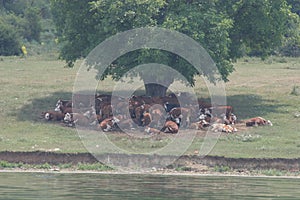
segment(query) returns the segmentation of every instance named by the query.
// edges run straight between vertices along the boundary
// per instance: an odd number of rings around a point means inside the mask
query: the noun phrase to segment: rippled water
[[[300,179],[292,178],[275,178],[241,177],[209,176],[178,176],[156,175],[140,175],[100,174],[40,173],[0,173],[0,199],[96,199],[136,199],[140,200],[147,199],[207,199],[300,199]]]

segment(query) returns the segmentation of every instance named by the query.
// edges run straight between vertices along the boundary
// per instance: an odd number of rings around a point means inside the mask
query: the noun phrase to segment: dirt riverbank
[[[146,164],[152,163],[149,161],[166,161],[168,162],[174,160],[171,164],[164,168],[168,170],[177,169],[183,169],[189,171],[199,172],[216,167],[225,167],[232,170],[237,171],[264,170],[272,169],[277,170],[282,170],[292,172],[300,172],[300,158],[291,159],[281,158],[275,158],[271,159],[267,158],[263,159],[253,158],[231,158],[212,156],[201,157],[196,155],[186,155],[178,157],[164,156],[135,155],[113,154],[97,156],[97,160],[91,153],[68,153],[46,152],[37,151],[31,152],[13,152],[7,151],[5,152],[0,152],[0,161],[6,161],[10,163],[21,163],[34,165],[47,163],[51,165],[70,164],[75,165],[79,163],[93,164],[103,160],[107,160],[107,157],[113,161],[118,166],[126,167],[132,163],[142,162]]]

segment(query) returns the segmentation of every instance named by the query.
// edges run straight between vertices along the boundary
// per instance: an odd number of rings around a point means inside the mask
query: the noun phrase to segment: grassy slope
[[[236,64],[236,71],[229,77],[230,82],[226,84],[226,89],[229,105],[234,105],[236,115],[241,119],[257,116],[261,116],[270,119],[274,123],[274,127],[265,127],[253,128],[228,136],[222,136],[210,154],[232,157],[299,157],[300,145],[300,138],[299,118],[294,118],[293,114],[300,110],[300,96],[290,95],[293,86],[300,86],[300,59],[287,59],[288,63],[282,58],[271,58],[265,62],[255,59],[243,59]],[[53,107],[58,98],[71,98],[72,86],[79,63],[73,69],[63,68],[64,63],[51,58],[41,57],[31,57],[24,59],[5,57],[0,62],[0,82],[1,88],[0,109],[0,151],[8,150],[15,151],[52,150],[59,148],[61,152],[82,152],[86,151],[74,129],[69,128],[50,123],[46,123],[39,118],[40,112]],[[159,147],[167,141],[167,139],[159,143],[152,141],[142,144],[137,140],[123,139],[117,136],[116,140],[122,145],[142,146],[148,149]],[[202,138],[195,140],[187,153],[191,153],[200,147]],[[195,90],[202,96],[206,97],[204,84]]]
[[[52,124],[44,123],[39,117],[41,112],[53,107],[57,99],[61,97],[68,96],[72,90],[72,82],[75,76],[75,69],[63,68],[63,63],[52,59],[41,58],[37,57],[24,59],[9,57],[5,57],[0,63],[0,76],[1,92],[0,107],[1,111],[0,116],[0,150],[24,151],[29,150],[51,150],[58,148],[63,151],[70,152],[77,151],[81,152],[85,151],[81,144],[74,129],[59,126]]]
[[[275,126],[271,127],[266,127],[252,128],[237,135],[232,135],[228,137],[222,137],[218,142],[211,154],[216,155],[222,155],[230,157],[299,157],[300,147],[300,129],[299,125],[300,119],[294,117],[294,113],[300,111],[300,96],[291,95],[292,87],[300,85],[300,59],[288,59],[287,63],[285,59],[279,58],[270,58],[267,62],[263,62],[257,59],[244,59],[237,63],[235,72],[230,77],[230,81],[227,85],[228,104],[234,106],[237,114],[241,119],[245,119],[256,116],[261,116],[271,120]]]

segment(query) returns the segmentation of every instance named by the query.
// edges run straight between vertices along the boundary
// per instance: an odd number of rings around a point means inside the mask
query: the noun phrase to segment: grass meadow
[[[264,61],[257,58],[242,58],[235,65],[235,70],[229,77],[230,82],[226,83],[227,105],[232,105],[240,121],[252,117],[260,116],[272,121],[274,126],[266,127],[243,128],[233,134],[222,134],[209,155],[214,155],[230,157],[255,158],[295,158],[300,156],[300,117],[295,117],[300,111],[300,58],[291,58],[271,57]],[[87,152],[77,133],[76,129],[63,126],[58,123],[45,122],[40,116],[41,112],[53,108],[58,98],[70,99],[76,74],[81,62],[77,62],[74,68],[65,68],[65,63],[57,59],[55,55],[37,56],[25,58],[13,57],[0,57],[0,151],[55,151],[64,153]],[[133,149],[138,147],[147,151],[165,146],[172,136],[163,136],[159,139],[146,140],[113,133],[108,137],[123,148]],[[192,154],[199,149],[203,141],[203,134],[198,134],[185,154]],[[199,97],[209,98],[207,89],[203,81],[199,78],[195,90]],[[110,79],[99,83],[101,87],[110,90],[113,83]]]

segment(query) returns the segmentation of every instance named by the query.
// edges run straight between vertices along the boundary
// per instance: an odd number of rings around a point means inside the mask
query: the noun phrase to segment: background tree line
[[[34,42],[39,43],[41,42],[41,35],[45,29],[45,23],[42,22],[52,21],[52,18],[50,8],[50,4],[49,0],[0,0],[0,54],[5,56],[10,55],[19,55],[21,52],[20,47],[25,43],[30,43]]]
[[[0,0],[0,55],[14,55],[20,53],[20,43],[27,41],[41,41],[41,33],[50,26],[52,30],[51,40],[55,37],[52,25],[52,14],[53,12],[55,14],[54,19],[57,25],[58,33],[61,37],[61,33],[62,26],[59,25],[59,18],[63,17],[64,13],[60,11],[66,11],[71,12],[71,10],[78,13],[81,8],[84,13],[85,8],[91,17],[94,10],[92,12],[92,7],[104,1],[83,0],[80,4],[80,1],[73,1],[63,0],[64,2],[52,0]],[[278,49],[272,53],[281,53],[286,56],[300,56],[300,34],[299,21],[294,16],[287,22],[290,32],[284,35],[284,40]],[[215,7],[220,11],[227,14],[230,17],[242,17],[238,15],[234,16],[235,5],[239,2],[245,4],[247,1],[230,0],[228,1],[211,1],[210,6],[214,5],[211,9]],[[286,0],[291,12],[300,16],[300,2],[297,0]],[[245,48],[241,53],[244,55],[260,55],[262,52],[255,50],[250,50]],[[130,12],[135,9],[128,8],[134,4],[140,4],[139,1],[132,1],[132,3],[127,3],[127,21],[130,20]],[[200,1],[191,0],[187,1],[181,1],[191,5],[196,2],[202,2]],[[248,6],[249,5],[254,4],[259,4],[260,0],[258,1],[248,1]],[[112,1],[117,6],[121,1]],[[82,14],[78,14],[78,18],[83,17],[87,17]],[[50,1],[52,1],[52,12],[51,11]],[[57,9],[56,6],[66,6]],[[173,2],[171,1],[160,1],[163,2]],[[43,25],[43,20],[47,22]],[[258,14],[255,11],[253,15]],[[80,26],[85,26],[88,24],[84,24]],[[70,59],[75,56],[69,56]],[[183,9],[180,7],[176,9]]]

